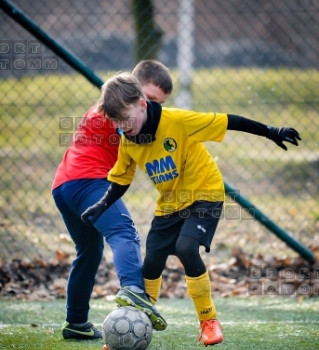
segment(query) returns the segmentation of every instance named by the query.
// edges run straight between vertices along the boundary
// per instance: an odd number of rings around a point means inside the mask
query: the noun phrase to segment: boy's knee
[[[176,244],[175,250],[176,248],[176,254],[181,261],[185,259],[188,260],[188,259],[192,259],[192,257],[197,256],[199,253],[199,248],[197,244],[194,244],[194,242],[187,239],[187,235],[183,240],[179,240]]]

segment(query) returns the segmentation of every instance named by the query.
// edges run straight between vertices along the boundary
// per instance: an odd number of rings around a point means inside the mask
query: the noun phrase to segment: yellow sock
[[[208,273],[207,271],[199,277],[190,277],[186,276],[186,281],[188,289],[188,294],[192,299],[197,312],[198,318],[200,321],[212,319],[217,319],[217,314],[215,306],[211,296],[211,285]]]
[[[158,279],[152,280],[144,279],[145,289],[146,293],[147,293],[151,296],[150,301],[153,303],[151,304],[155,304],[159,296],[161,287],[162,277],[161,275]]]

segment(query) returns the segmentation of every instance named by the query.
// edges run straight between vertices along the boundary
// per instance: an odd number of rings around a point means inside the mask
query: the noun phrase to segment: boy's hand
[[[108,207],[107,208],[107,203],[102,199],[100,200],[92,206],[88,207],[83,213],[82,212],[81,219],[85,224],[92,227],[97,220],[103,213]]]
[[[280,128],[276,127],[268,127],[269,129],[268,136],[266,137],[274,141],[278,146],[287,151],[287,147],[286,146],[283,142],[284,141],[294,144],[296,146],[298,146],[298,141],[296,140],[301,140],[299,133],[294,128],[284,127]]]

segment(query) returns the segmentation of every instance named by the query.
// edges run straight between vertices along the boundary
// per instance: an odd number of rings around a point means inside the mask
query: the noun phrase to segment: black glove
[[[285,127],[277,128],[279,127],[267,127],[269,128],[269,132],[268,133],[267,138],[270,139],[275,142],[278,146],[287,151],[287,147],[286,146],[283,142],[284,141],[294,144],[296,146],[298,146],[298,141],[296,140],[301,140],[299,133],[293,128]]]
[[[103,213],[108,207],[106,202],[105,202],[104,198],[101,198],[99,201],[92,206],[88,207],[83,213],[82,212],[81,219],[85,224],[92,227],[97,220]]]
[[[100,200],[96,203],[88,208],[82,213],[81,218],[83,222],[89,226],[93,226],[97,220],[104,212],[106,210],[114,203],[120,198],[122,197],[130,185],[120,185],[116,183],[111,183],[108,189]]]

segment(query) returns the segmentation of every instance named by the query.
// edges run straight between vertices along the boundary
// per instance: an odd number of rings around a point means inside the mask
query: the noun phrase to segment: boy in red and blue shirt
[[[149,316],[155,329],[162,330],[166,328],[166,322],[154,307],[145,293],[139,235],[132,218],[121,198],[102,217],[93,227],[88,227],[81,219],[81,215],[84,210],[95,203],[105,192],[111,183],[106,179],[109,172],[116,162],[120,138],[119,131],[113,122],[105,118],[95,105],[87,111],[74,135],[72,144],[66,151],[56,173],[52,187],[52,194],[69,233],[75,245],[76,255],[72,265],[67,284],[66,319],[62,327],[62,334],[65,339],[90,339],[101,338],[101,332],[88,322],[89,302],[93,288],[97,271],[103,255],[104,239],[111,249],[113,254],[113,262],[122,290],[121,294],[116,301],[121,304],[122,299],[129,300],[130,304],[144,310]],[[142,84],[144,93],[147,98],[163,103],[171,93],[173,87],[171,77],[167,67],[157,61],[147,60],[139,63],[132,72]]]

